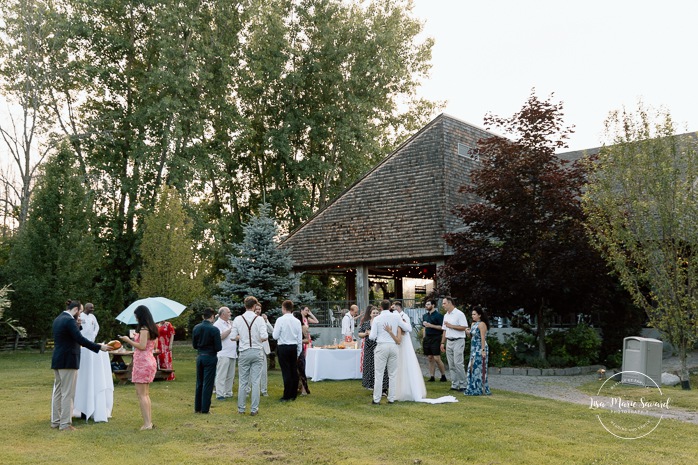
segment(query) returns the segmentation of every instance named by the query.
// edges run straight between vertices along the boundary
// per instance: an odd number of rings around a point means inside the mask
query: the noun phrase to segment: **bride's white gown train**
[[[427,393],[423,375],[416,355],[413,347],[410,334],[404,334],[399,347],[398,364],[398,368],[396,380],[396,401],[410,401],[430,403],[436,403],[459,402],[454,396],[444,396],[437,399],[426,399]]]

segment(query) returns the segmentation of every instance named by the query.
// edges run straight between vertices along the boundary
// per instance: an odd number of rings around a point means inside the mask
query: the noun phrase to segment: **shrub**
[[[495,367],[504,367],[511,366],[513,358],[511,350],[495,336],[487,336],[487,344],[489,348],[489,353],[488,366]],[[464,356],[466,367],[470,356],[470,350],[471,342],[470,338],[466,338],[466,342],[464,352]],[[442,358],[445,363],[445,354]]]
[[[538,344],[536,336],[531,329],[526,328],[514,333],[505,335],[505,344],[510,354],[512,365],[520,365],[533,366],[540,361],[538,348]]]
[[[556,366],[566,367],[571,366],[585,366],[598,362],[598,359],[601,346],[601,339],[596,330],[585,323],[581,323],[576,326],[564,331],[551,331],[546,336],[546,344],[550,349],[550,363]]]
[[[489,366],[498,367],[506,367],[511,366],[513,359],[513,355],[510,349],[495,336],[489,336],[487,339],[487,343],[489,347]]]
[[[611,354],[606,357],[605,364],[607,368],[622,368],[622,358],[623,360],[622,350],[618,350]]]
[[[510,352],[507,355],[511,358],[511,365],[524,365],[538,368],[557,367],[584,366],[598,362],[601,344],[601,339],[596,330],[586,324],[582,323],[572,328],[564,330],[552,330],[547,333],[545,339],[548,350],[547,360],[541,360],[535,333],[529,329],[524,329],[518,332],[505,336],[504,349]]]

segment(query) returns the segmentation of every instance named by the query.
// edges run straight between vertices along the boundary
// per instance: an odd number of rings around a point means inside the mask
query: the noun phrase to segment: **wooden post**
[[[356,286],[357,282],[358,271],[350,270],[345,271],[346,292],[345,297],[347,301],[353,301],[357,300],[357,290]]]
[[[290,276],[293,280],[294,278],[293,292],[296,296],[300,294],[300,278],[296,279],[298,274],[297,273],[292,271],[290,274]]]
[[[404,299],[403,290],[403,278],[401,273],[396,273],[398,274],[394,275],[394,279],[395,299],[403,300]]]
[[[356,297],[357,305],[361,314],[369,304],[369,295],[368,272],[368,266],[362,265],[357,267],[356,272]]]

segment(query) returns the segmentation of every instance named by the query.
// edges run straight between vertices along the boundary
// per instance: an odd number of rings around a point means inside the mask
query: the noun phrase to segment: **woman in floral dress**
[[[158,329],[148,308],[141,304],[135,309],[134,314],[137,321],[136,334],[133,340],[126,336],[119,336],[122,341],[131,345],[134,350],[133,357],[131,381],[135,384],[140,408],[144,423],[140,430],[150,430],[154,428],[152,421],[151,402],[149,395],[149,385],[153,380],[157,370],[157,363],[152,351],[157,347]]]
[[[491,393],[489,388],[487,371],[489,351],[486,341],[486,337],[489,326],[489,320],[483,309],[476,306],[471,313],[473,323],[470,329],[466,331],[471,338],[470,355],[467,372],[467,386],[464,394],[473,396],[480,395],[490,395]]]
[[[371,325],[375,317],[380,313],[377,307],[369,305],[366,310],[361,320],[358,335],[363,340],[362,367],[362,386],[367,389],[373,390],[375,377],[374,360],[374,354],[377,342],[368,338],[371,329]],[[389,377],[384,375],[383,391],[387,393]]]
[[[171,350],[175,334],[175,330],[172,324],[168,321],[164,321],[158,325],[158,331],[159,335],[158,340],[158,346],[160,349],[160,353],[158,356],[158,362],[160,369],[172,370],[173,365],[172,358],[172,350]],[[175,380],[175,374],[173,370],[166,379],[168,381]]]

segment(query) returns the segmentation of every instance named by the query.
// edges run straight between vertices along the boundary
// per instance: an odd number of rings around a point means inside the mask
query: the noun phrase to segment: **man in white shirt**
[[[464,352],[466,332],[468,325],[467,319],[463,312],[456,308],[451,297],[444,297],[443,302],[443,306],[447,313],[444,315],[442,328],[443,332],[441,346],[441,352],[446,352],[452,383],[451,390],[464,391],[467,386],[464,361]]]
[[[342,322],[342,337],[345,342],[352,342],[354,338],[355,321],[358,315],[358,305],[352,305],[349,310],[344,316]]]
[[[216,398],[221,401],[233,397],[233,386],[237,355],[237,342],[231,339],[230,335],[232,331],[231,310],[227,307],[223,306],[218,311],[218,318],[214,324],[220,331],[222,348],[217,354],[217,360],[215,384]]]
[[[277,342],[277,353],[284,384],[284,393],[280,401],[284,402],[296,399],[298,392],[298,385],[299,379],[297,367],[297,358],[300,354],[302,350],[302,328],[301,321],[293,316],[293,302],[286,300],[282,304],[282,316],[276,320],[273,332],[273,337]]]
[[[84,311],[80,315],[81,330],[81,334],[87,339],[94,342],[99,331],[99,325],[97,320],[94,314],[94,305],[91,303],[86,303],[84,307]]]
[[[268,396],[268,362],[267,357],[271,354],[270,345],[268,340],[263,342],[262,363],[262,367],[260,384],[261,394],[263,396]],[[257,315],[263,318],[269,334],[273,334],[273,326],[269,323],[267,315],[263,313],[261,304],[257,304],[254,310]]]
[[[255,297],[249,296],[244,299],[245,313],[234,319],[230,338],[238,341],[239,354],[238,359],[238,414],[245,414],[247,391],[247,385],[251,386],[251,406],[250,413],[253,417],[258,414],[260,395],[260,381],[262,360],[263,344],[268,338],[267,329],[263,319],[257,316],[254,312],[255,305],[260,304]]]
[[[389,380],[388,401],[389,405],[395,402],[395,387],[398,364],[397,360],[398,356],[398,347],[395,341],[386,328],[395,333],[400,326],[407,333],[411,328],[405,323],[397,312],[391,312],[390,307],[390,302],[384,299],[381,303],[382,312],[374,320],[371,326],[370,339],[375,340],[377,344],[374,355],[374,363],[375,375],[372,404],[380,404],[384,376],[384,372],[387,365]]]

